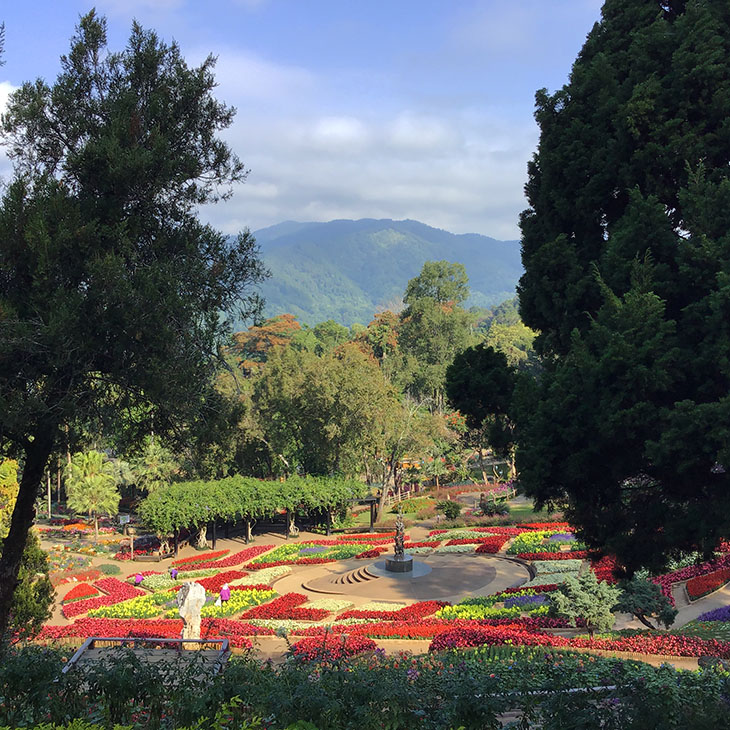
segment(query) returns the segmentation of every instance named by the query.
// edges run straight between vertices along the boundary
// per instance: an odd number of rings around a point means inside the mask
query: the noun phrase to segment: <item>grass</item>
[[[672,631],[673,634],[692,636],[705,639],[714,639],[724,641],[730,641],[730,623],[726,622],[716,621],[701,622],[693,621],[680,628]]]

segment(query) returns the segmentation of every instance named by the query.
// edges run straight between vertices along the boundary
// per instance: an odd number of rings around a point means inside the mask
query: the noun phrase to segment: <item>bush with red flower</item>
[[[362,653],[375,651],[377,645],[373,640],[366,637],[354,635],[328,633],[318,637],[304,638],[292,645],[291,650],[292,656],[299,661],[310,661],[331,662],[354,656]]]

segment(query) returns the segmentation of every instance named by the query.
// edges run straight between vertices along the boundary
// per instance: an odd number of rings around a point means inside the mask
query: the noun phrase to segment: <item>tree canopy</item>
[[[539,148],[529,167],[528,208],[521,217],[524,275],[519,285],[520,311],[526,325],[540,332],[535,343],[546,371],[521,399],[518,462],[522,486],[539,503],[565,503],[568,517],[589,545],[615,553],[629,571],[643,565],[656,568],[680,551],[711,551],[721,537],[730,535],[730,332],[730,237],[730,14],[724,2],[608,0],[575,63],[568,84],[554,94],[538,91],[536,116],[541,132]]]
[[[126,46],[120,53],[106,50],[106,22],[93,12],[81,18],[68,55],[61,58],[61,73],[52,85],[41,79],[26,83],[11,95],[0,130],[16,172],[0,206],[0,442],[23,455],[24,466],[11,527],[0,562],[0,630],[6,618],[42,474],[63,425],[107,399],[136,423],[140,435],[149,431],[152,415],[158,432],[173,429],[207,407],[217,351],[228,328],[222,313],[239,308],[251,313],[259,303],[247,287],[264,276],[253,238],[245,231],[232,242],[197,219],[199,206],[229,197],[232,185],[247,177],[243,164],[217,133],[229,126],[235,112],[214,98],[214,59],[210,56],[197,68],[188,67],[175,43],[168,45],[135,23]]]

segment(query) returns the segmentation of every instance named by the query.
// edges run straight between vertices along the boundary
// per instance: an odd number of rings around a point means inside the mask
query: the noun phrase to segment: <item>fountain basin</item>
[[[400,556],[386,557],[385,565],[386,571],[397,573],[413,572],[413,558],[409,555]]]

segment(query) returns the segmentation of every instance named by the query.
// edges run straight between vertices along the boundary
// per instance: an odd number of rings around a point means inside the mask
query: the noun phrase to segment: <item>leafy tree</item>
[[[455,501],[445,500],[436,503],[436,509],[443,514],[448,519],[456,519],[460,514],[462,509],[462,505]]]
[[[510,414],[517,381],[515,370],[508,363],[505,355],[482,343],[467,349],[455,357],[453,363],[447,368],[445,386],[447,396],[454,407],[466,416],[466,424],[471,432],[468,441],[478,447],[481,460],[485,442],[491,446],[496,454],[508,458],[512,463],[514,458],[514,425]]]
[[[441,260],[425,262],[419,275],[409,281],[403,298],[404,303],[409,306],[415,302],[426,298],[431,299],[442,305],[447,304],[458,305],[467,299],[469,295],[468,279],[464,265]]]
[[[228,197],[231,184],[245,179],[244,166],[217,134],[232,122],[233,111],[214,99],[213,58],[189,69],[175,44],[167,45],[135,23],[127,46],[119,53],[106,53],[106,22],[92,12],[82,18],[56,83],[28,82],[12,94],[0,130],[16,170],[0,208],[0,405],[4,414],[0,440],[23,453],[23,470],[9,534],[0,561],[0,632],[6,625],[35,500],[48,459],[62,435],[62,425],[95,408],[101,398],[111,398],[141,434],[149,433],[152,414],[157,432],[167,433],[205,408],[217,351],[228,328],[222,313],[238,308],[250,313],[260,304],[246,287],[264,276],[253,239],[247,231],[232,242],[197,219],[199,206]]]
[[[145,441],[143,453],[134,460],[132,467],[136,485],[150,494],[158,488],[170,484],[175,474],[179,472],[179,466],[170,451],[163,446],[159,439],[148,437]]]
[[[41,547],[38,537],[30,531],[22,556],[18,579],[18,585],[11,604],[7,635],[11,643],[29,640],[39,633],[44,623],[51,619],[55,591],[49,577],[48,557]],[[0,539],[0,548],[4,541]]]
[[[103,453],[93,450],[83,453],[77,453],[73,455],[67,469],[66,480],[67,501],[70,508],[78,512],[85,512],[94,517],[95,537],[98,542],[98,517],[100,513],[110,515],[116,514],[118,508],[120,497],[115,477],[117,473],[115,466]]]
[[[659,586],[642,576],[634,575],[631,580],[625,581],[620,585],[621,593],[618,602],[612,610],[633,614],[639,621],[650,629],[658,628],[649,621],[650,617],[662,624],[668,629],[673,624],[678,612],[672,605],[667,597],[662,592]]]
[[[293,314],[282,314],[251,327],[246,332],[238,332],[233,335],[233,343],[232,350],[240,359],[240,368],[248,375],[260,371],[261,367],[267,360],[270,353],[275,349],[287,346],[301,333],[302,327]]]
[[[18,465],[17,461],[10,459],[3,459],[0,463],[0,538],[4,538],[9,531],[11,518],[17,497],[19,488],[17,479]]]
[[[540,331],[535,343],[545,371],[517,413],[521,486],[539,504],[565,504],[567,516],[588,544],[614,553],[629,572],[641,566],[658,569],[674,555],[693,550],[710,553],[720,537],[730,534],[730,378],[729,287],[730,172],[725,120],[730,118],[729,17],[724,2],[607,0],[574,66],[568,84],[554,94],[538,91],[536,117],[542,133],[526,187],[529,204],[521,219],[524,273],[519,286],[520,312],[527,327]]]
[[[599,581],[593,571],[588,571],[576,578],[567,578],[557,591],[551,594],[551,601],[559,614],[571,620],[574,626],[578,617],[584,621],[591,636],[597,631],[604,632],[611,629],[615,620],[613,609],[620,594],[620,589],[603,581]]]

